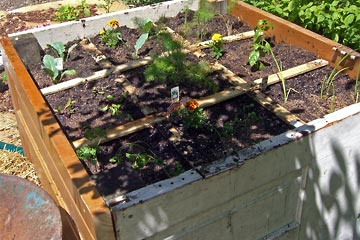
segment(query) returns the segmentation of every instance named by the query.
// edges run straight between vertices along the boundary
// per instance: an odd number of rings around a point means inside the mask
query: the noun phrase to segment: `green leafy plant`
[[[216,16],[217,12],[216,8],[208,1],[206,0],[200,0],[199,3],[198,9],[195,13],[192,25],[197,25],[198,32],[197,34],[199,39],[202,41],[204,37],[205,29],[206,29],[205,26],[207,22]]]
[[[285,80],[282,74],[282,68],[275,56],[273,50],[272,52],[271,44],[266,40],[264,35],[264,31],[269,31],[267,30],[274,28],[271,22],[261,19],[263,20],[259,20],[256,26],[250,53],[249,54],[248,61],[250,66],[260,70],[262,70],[264,66],[263,62],[261,61],[261,57],[264,57],[265,55],[270,53],[278,70],[278,76],[281,81],[282,89],[283,90],[284,102],[286,103],[289,93],[286,89]]]
[[[349,68],[347,67],[339,69],[340,65],[349,57],[352,52],[350,52],[345,55],[338,61],[336,63],[329,76],[322,81],[320,92],[320,98],[325,99],[326,99],[331,95],[330,109],[331,113],[334,109],[335,97],[335,88],[334,81],[337,76],[338,75],[342,72],[347,70]]]
[[[0,82],[4,84],[8,83],[7,82],[7,75],[5,71],[1,73],[0,78],[1,81]]]
[[[194,29],[197,29],[196,36],[200,41],[202,41],[204,37],[206,28],[205,27],[208,21],[215,17],[218,12],[218,11],[209,1],[205,0],[200,0],[198,5],[198,9],[194,14],[194,18],[190,21],[188,15],[189,17],[190,9],[188,8],[183,9],[185,16],[184,23],[181,27],[181,33],[186,39],[189,34],[193,33]]]
[[[111,12],[110,11],[111,6],[117,1],[115,0],[103,0],[101,1],[105,3],[101,4],[98,4],[98,6],[97,4],[98,8],[103,8],[106,12],[107,13]]]
[[[223,41],[221,34],[216,33],[214,34],[213,35],[211,40],[208,44],[208,45],[210,48],[211,52],[210,52],[213,57],[217,59],[221,58],[223,54],[224,50]]]
[[[99,149],[99,147],[98,146],[94,147],[90,146],[83,146],[76,150],[76,153],[79,159],[85,161],[89,161],[93,163],[97,163],[98,161],[97,153]]]
[[[61,42],[54,42],[48,45],[49,48],[53,49],[57,56],[61,58],[62,60],[67,61],[69,58],[71,53],[75,48],[77,45],[78,44],[73,44],[71,47],[70,46],[66,52],[65,45]]]
[[[126,143],[121,147],[117,150],[117,152],[114,157],[110,158],[110,162],[119,164],[122,163],[126,160],[127,160],[131,162],[134,169],[138,170],[144,167],[149,163],[155,163],[157,164],[164,165],[164,161],[160,159],[148,148],[147,143],[143,142],[134,142],[132,143]]]
[[[56,111],[57,112],[61,114],[71,115],[72,114],[76,111],[75,110],[73,107],[73,104],[76,102],[70,98],[69,98],[64,106],[57,106]]]
[[[53,83],[57,83],[61,81],[65,75],[74,75],[76,74],[76,70],[70,69],[72,70],[68,70],[62,71],[64,70],[59,70],[57,66],[57,61],[53,56],[49,55],[45,55],[43,59],[43,69],[49,74],[52,79]]]
[[[175,116],[179,117],[183,124],[185,129],[197,129],[203,127],[207,122],[207,115],[203,108],[199,107],[199,103],[195,100],[193,99],[189,99],[184,106],[171,113]]]
[[[153,81],[166,82],[170,84],[177,84],[181,83],[188,84],[188,83],[209,89],[213,91],[217,91],[218,87],[215,82],[208,78],[208,76],[211,72],[211,67],[204,61],[200,61],[197,65],[187,59],[187,55],[182,50],[182,44],[174,39],[170,33],[162,31],[157,34],[158,39],[162,45],[163,52],[167,52],[165,54],[154,56],[154,60],[145,70],[144,74],[147,81]]]
[[[269,1],[247,0],[243,1],[288,20],[343,44],[354,49],[360,49],[360,17],[360,2],[356,0],[340,0],[322,1],[318,0],[314,1],[306,0],[273,0]]]
[[[152,19],[144,18],[146,19],[142,19],[141,23],[139,25],[142,33],[139,38],[138,38],[134,47],[135,49],[135,53],[133,54],[133,58],[137,58],[138,56],[138,52],[143,45],[144,45],[146,41],[149,37],[151,31],[153,27],[153,22],[150,20]]]
[[[112,116],[121,114],[120,110],[121,110],[122,105],[121,104],[117,104],[113,103],[109,105],[104,106],[106,107],[101,108],[101,111],[105,112],[109,111],[110,112]]]
[[[120,24],[116,19],[112,19],[107,24],[109,28],[103,28],[100,32],[100,38],[101,42],[105,44],[107,46],[112,48],[116,48],[119,44],[123,43],[122,35],[120,31]]]
[[[89,6],[86,2],[86,0],[82,0],[80,5],[76,7],[74,7],[69,4],[64,5],[58,8],[56,12],[55,11],[55,16],[56,16],[54,20],[56,21],[63,22],[75,20],[80,19],[78,18],[82,15],[86,17],[87,17],[91,16],[91,12],[89,8]]]
[[[131,7],[135,7],[149,5],[157,3],[163,2],[166,0],[124,0],[123,3]]]
[[[360,67],[359,65],[358,69],[355,82],[354,91],[354,98],[356,103],[358,103],[359,99],[359,93],[358,89],[359,85],[360,71]]]
[[[98,138],[106,137],[106,130],[102,128],[98,127],[94,128],[85,128],[84,131],[84,135],[87,139],[92,140]]]

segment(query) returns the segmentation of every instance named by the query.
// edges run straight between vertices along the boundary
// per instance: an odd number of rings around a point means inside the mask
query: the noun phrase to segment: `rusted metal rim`
[[[0,207],[0,239],[54,239],[52,240],[62,239],[62,225],[60,212],[58,207],[50,196],[42,189],[35,184],[27,180],[15,176],[4,174],[0,174],[0,194],[1,198]]]

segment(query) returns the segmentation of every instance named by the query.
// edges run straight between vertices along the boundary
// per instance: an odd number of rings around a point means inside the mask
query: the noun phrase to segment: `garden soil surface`
[[[206,128],[200,128],[190,134],[184,130],[184,126],[178,123],[176,118],[161,123],[151,128],[105,144],[99,154],[100,161],[96,164],[86,163],[91,173],[105,195],[118,191],[127,192],[175,175],[184,170],[210,163],[212,159],[222,158],[243,148],[283,132],[292,128],[276,118],[273,114],[262,108],[247,95],[205,109],[209,115]],[[100,81],[92,82],[46,97],[70,140],[75,140],[86,135],[86,129],[103,128],[110,128],[153,113],[166,111],[167,107],[171,104],[170,93],[171,86],[161,83],[145,82],[143,74],[144,67],[105,77]],[[330,112],[330,96],[324,100],[319,97],[321,84],[325,76],[329,75],[332,69],[328,66],[288,80],[286,84],[289,94],[288,101],[284,103],[281,85],[277,84],[267,87],[264,91],[267,95],[306,122],[313,120]],[[260,72],[247,65],[247,57],[250,50],[251,40],[242,40],[225,45],[224,56],[217,61],[245,80],[249,81],[265,77],[277,71],[272,58],[268,55],[262,59],[265,66]],[[291,46],[268,39],[272,44],[274,54],[284,69],[317,59],[313,54]],[[136,30],[121,30],[128,47],[118,47],[115,52],[103,46],[96,36],[89,41],[104,53],[114,66],[132,59],[129,47],[134,45],[139,34]],[[86,42],[77,46],[65,67],[69,69],[76,68],[77,77],[85,77],[94,71],[100,70],[99,65],[91,58],[91,54],[83,46]],[[335,80],[335,98],[333,111],[353,103],[353,81],[346,76],[339,74]],[[201,35],[204,40],[210,39],[212,33],[217,32],[227,36],[231,28],[231,35],[252,29],[236,20],[229,28],[222,15],[208,24]],[[140,153],[145,149],[152,155],[160,158],[152,159],[148,165],[135,167],[133,163],[127,161],[116,164],[109,162],[115,149],[121,149],[116,155],[121,158],[129,152]],[[198,32],[177,28],[184,24],[185,14],[179,14],[176,18],[168,19],[166,24],[185,38],[192,44],[199,35]],[[201,98],[214,92],[182,84],[180,94],[185,98]],[[33,65],[30,72],[40,87],[52,86],[51,80],[46,76],[39,63]],[[25,15],[7,19],[9,25],[3,24],[0,30],[2,34],[28,27],[16,22],[21,18],[28,19]],[[138,58],[149,56],[160,49],[157,42],[149,40],[139,53]],[[114,103],[111,99],[106,98],[102,92],[113,97],[122,104],[123,114],[120,115],[101,110]],[[1,113],[12,111],[8,90],[4,85],[0,92],[0,99],[4,104],[0,109]],[[132,97],[124,88],[123,79],[128,81],[137,89]],[[209,54],[209,50],[205,48],[203,57],[196,61],[204,60],[212,63],[216,62]],[[227,79],[221,79],[221,72],[215,72],[209,77],[215,81],[222,82]],[[230,123],[237,128],[230,133],[226,132],[226,123]],[[174,128],[180,135],[177,140],[169,140],[175,136],[170,134]],[[40,25],[49,18],[44,12],[45,17],[39,20]],[[219,90],[228,89],[229,85],[221,85]],[[71,100],[71,109],[63,107]],[[108,187],[108,181],[118,183]],[[83,59],[87,59],[86,64],[79,64]],[[76,98],[81,91],[81,99]],[[122,179],[119,184],[119,171]],[[194,60],[191,56],[189,60]]]
[[[96,164],[85,162],[104,195],[112,194],[116,191],[127,192],[175,175],[182,171],[210,163],[214,160],[223,158],[255,143],[272,137],[292,128],[277,118],[270,112],[261,107],[249,97],[245,95],[205,109],[208,115],[206,126],[187,132],[182,124],[175,118],[160,123],[150,128],[120,139],[114,140],[104,144],[98,154],[99,160]],[[117,74],[113,74],[98,81],[90,82],[46,97],[67,135],[73,141],[85,136],[88,129],[108,129],[154,113],[165,112],[172,102],[169,95],[172,86],[162,83],[144,81],[144,66]],[[263,92],[305,122],[319,118],[330,112],[330,97],[324,100],[319,97],[322,82],[333,70],[329,67],[324,67],[306,74],[301,75],[287,81],[286,85],[289,95],[285,104],[280,83],[267,87]],[[125,63],[133,59],[132,54],[134,44],[141,33],[137,30],[122,27],[121,32],[125,43],[113,50],[103,45],[97,36],[79,43],[65,65],[65,69],[76,69],[77,76],[65,77],[63,81],[75,77],[86,77],[92,72],[100,70],[99,66],[91,57],[92,53],[84,46],[92,44],[104,54],[113,66]],[[277,69],[271,56],[265,56],[262,60],[265,67],[260,71],[250,67],[247,62],[252,40],[248,39],[225,44],[224,56],[218,62],[248,82],[275,73]],[[315,60],[317,56],[304,50],[281,43],[277,43],[272,39],[267,39],[271,44],[276,58],[281,64],[283,70]],[[223,35],[241,33],[252,29],[230,16],[225,16],[227,20],[233,20],[233,25],[225,25],[224,16],[218,16],[204,27],[201,34],[204,40],[210,39],[214,31]],[[346,76],[339,74],[335,80],[335,92],[334,111],[353,103],[353,81]],[[197,32],[178,27],[184,24],[185,15],[181,13],[177,17],[164,20],[159,24],[165,24],[177,32],[189,42],[194,43],[199,36]],[[212,94],[214,90],[193,86],[187,83],[180,83],[180,93],[183,102],[191,98],[200,98]],[[134,162],[113,160],[114,155],[120,159],[125,159],[128,153],[137,154],[143,153],[145,148],[151,156],[158,156],[145,166],[134,166]],[[41,88],[54,84],[41,68],[42,62],[29,66],[30,72]],[[150,56],[160,50],[159,43],[150,38],[137,54],[139,58]],[[228,79],[224,78],[219,70],[210,74],[210,78],[219,85],[219,91],[234,87]],[[209,54],[209,49],[205,49],[200,59],[190,55],[186,61],[206,61],[213,64],[217,61]],[[121,114],[104,110],[110,105],[121,102]],[[136,89],[130,95],[124,86],[124,81],[129,83]],[[172,140],[174,128],[179,135],[177,140]],[[227,132],[229,125],[236,127],[231,132]],[[194,16],[190,13],[187,17],[188,22]],[[44,51],[49,54],[54,54],[49,50]],[[107,185],[109,181],[118,183]],[[120,174],[122,181],[117,181]],[[67,103],[72,103],[66,108]],[[75,43],[71,42],[68,47]]]

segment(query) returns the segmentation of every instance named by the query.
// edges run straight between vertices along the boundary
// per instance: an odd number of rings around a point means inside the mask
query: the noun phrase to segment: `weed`
[[[85,128],[84,131],[84,135],[87,139],[92,140],[97,138],[101,138],[106,137],[106,130],[102,128],[98,127],[96,128],[92,128],[94,129],[89,128]]]

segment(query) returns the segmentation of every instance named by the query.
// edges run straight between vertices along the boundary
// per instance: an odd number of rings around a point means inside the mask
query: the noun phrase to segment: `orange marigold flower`
[[[114,29],[120,26],[120,24],[118,20],[114,19],[113,19],[108,22],[108,26],[109,26]]]
[[[187,108],[189,112],[193,112],[195,109],[199,107],[199,105],[198,101],[194,100],[195,99],[191,99],[185,104],[186,110]]]

